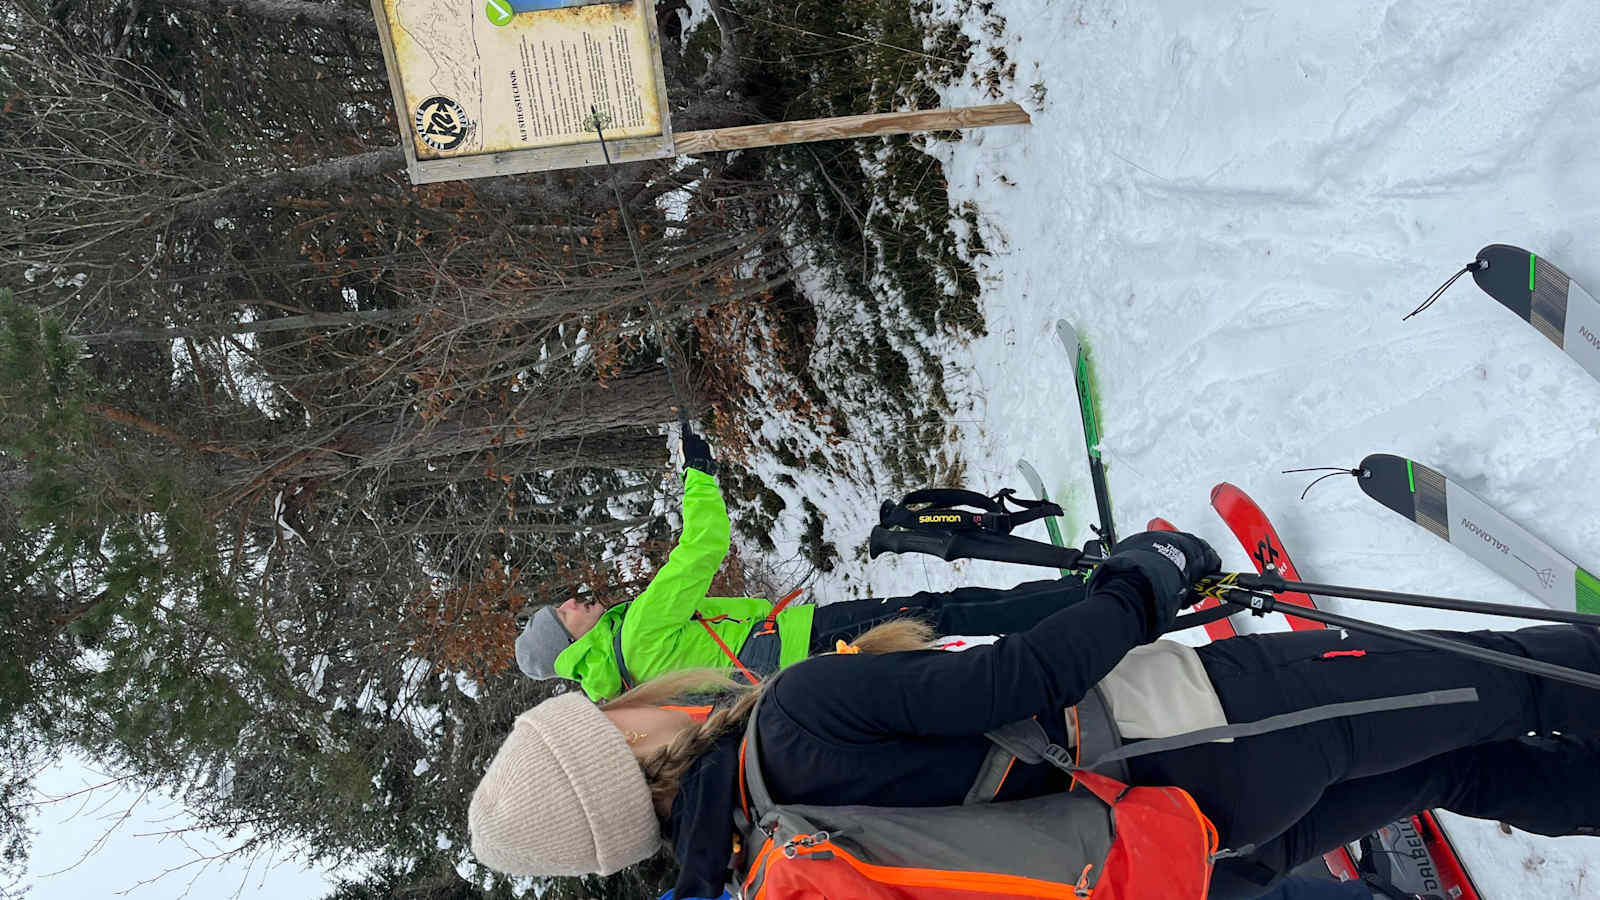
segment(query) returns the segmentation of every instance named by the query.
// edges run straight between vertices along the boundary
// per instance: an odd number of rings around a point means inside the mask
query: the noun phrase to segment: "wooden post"
[[[949,130],[999,125],[1030,124],[1031,120],[1026,111],[1013,102],[975,107],[947,108],[794,121],[678,133],[673,136],[675,154],[682,155],[814,141],[833,140],[917,132]]]

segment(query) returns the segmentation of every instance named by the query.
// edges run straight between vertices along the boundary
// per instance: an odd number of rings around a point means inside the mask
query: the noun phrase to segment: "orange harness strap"
[[[703,723],[715,707],[708,705],[685,706],[667,704],[660,708],[683,712],[689,716],[693,722]]]
[[[757,634],[773,634],[776,630],[776,621],[778,616],[789,604],[800,596],[802,592],[802,588],[796,588],[780,600],[773,608],[767,617],[762,621]]]
[[[774,618],[788,605],[802,594],[802,588],[796,588],[784,597],[780,601],[773,609],[768,618]]]
[[[759,678],[745,666],[727,644],[711,626],[710,622],[719,621],[729,617],[722,615],[709,619],[697,613],[695,617],[737,669],[746,677],[751,684],[758,684]],[[766,635],[776,633],[776,617],[784,608],[801,595],[802,589],[796,588],[779,601],[757,627],[756,635]]]
[[[733,664],[748,680],[753,685],[759,683],[759,678],[744,665],[726,643],[703,617],[696,616],[696,618]]]

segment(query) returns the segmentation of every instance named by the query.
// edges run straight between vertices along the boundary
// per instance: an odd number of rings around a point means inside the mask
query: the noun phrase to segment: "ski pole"
[[[1593,689],[1600,690],[1600,675],[1568,667],[1469,645],[1423,632],[1414,632],[1382,625],[1321,610],[1279,603],[1273,596],[1254,593],[1254,588],[1244,587],[1242,575],[1237,585],[1216,584],[1221,599],[1262,615],[1275,611],[1288,612],[1332,626],[1365,633],[1423,647],[1456,653],[1478,661]],[[1232,596],[1244,592],[1245,597]]]
[[[899,531],[875,525],[869,543],[872,558],[884,552],[914,552],[935,555],[947,560],[968,558],[1076,570],[1093,568],[1106,561],[1106,557],[1067,547],[1059,547],[1010,535],[939,530]],[[1488,615],[1600,627],[1600,615],[1572,611],[1463,600],[1453,598],[1287,580],[1274,573],[1222,573],[1202,580],[1193,587],[1203,594],[1225,585],[1232,589],[1271,594],[1288,591]],[[1295,606],[1285,613],[1322,622],[1303,607]]]
[[[646,308],[655,327],[657,340],[661,344],[662,362],[667,378],[669,388],[677,405],[677,416],[680,427],[686,431],[689,427],[688,410],[674,377],[669,350],[669,337],[663,326],[655,305],[648,297],[649,289],[645,276],[637,237],[617,180],[616,169],[612,162],[602,128],[601,115],[591,104],[591,122],[595,128],[612,189],[616,200],[623,229],[627,235],[641,287],[646,293]]]
[[[1233,582],[1251,590],[1275,593],[1290,591],[1426,608],[1572,624],[1600,626],[1600,615],[1572,611],[1465,600],[1453,598],[1287,580],[1276,574],[1263,573],[1259,575],[1238,574]],[[1296,610],[1289,613],[1298,616],[1302,614]]]

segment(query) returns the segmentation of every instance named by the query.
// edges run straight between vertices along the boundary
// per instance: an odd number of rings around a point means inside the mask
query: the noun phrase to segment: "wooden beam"
[[[1030,124],[1031,120],[1026,111],[1014,103],[972,107],[946,108],[793,121],[678,133],[673,137],[675,153],[682,155],[814,141],[833,140],[918,132],[954,130],[999,125]]]

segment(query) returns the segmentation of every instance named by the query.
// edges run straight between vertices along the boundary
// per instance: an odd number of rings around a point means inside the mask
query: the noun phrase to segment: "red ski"
[[[1437,869],[1442,882],[1445,896],[1462,900],[1481,900],[1480,895],[1432,810],[1426,810],[1412,818]]]
[[[1214,487],[1211,496],[1213,506],[1252,557],[1259,572],[1274,572],[1289,580],[1301,580],[1280,539],[1267,517],[1247,494],[1231,483],[1223,482]],[[1285,592],[1275,595],[1278,601],[1315,609],[1316,605],[1308,595],[1300,592]],[[1324,627],[1321,623],[1286,614],[1289,625],[1295,630],[1316,630]]]
[[[1208,623],[1203,626],[1211,640],[1216,641],[1236,636],[1237,631],[1229,620],[1225,618]],[[1178,529],[1165,519],[1157,517],[1148,521],[1147,530],[1154,531],[1177,531]],[[1208,597],[1193,605],[1193,611],[1203,611],[1220,605],[1221,601],[1212,597]]]

